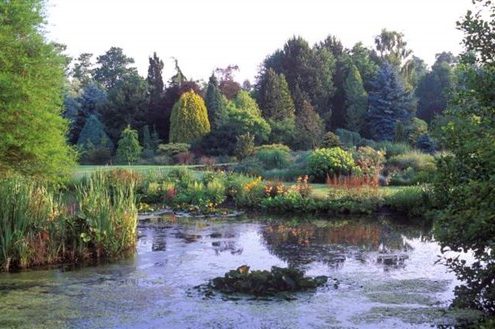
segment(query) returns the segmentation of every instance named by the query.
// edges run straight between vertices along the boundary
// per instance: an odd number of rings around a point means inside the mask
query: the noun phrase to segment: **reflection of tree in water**
[[[304,222],[292,225],[284,223],[267,225],[262,230],[262,236],[269,251],[286,262],[292,267],[300,268],[313,262],[322,262],[333,267],[339,267],[347,257],[354,256],[359,257],[360,253],[373,251],[388,252],[407,251],[413,248],[404,241],[404,227],[392,224],[389,220],[374,219],[373,221],[357,219],[338,221],[329,221],[321,226],[321,222]],[[417,238],[421,236],[421,231],[416,228],[407,227],[407,236]]]

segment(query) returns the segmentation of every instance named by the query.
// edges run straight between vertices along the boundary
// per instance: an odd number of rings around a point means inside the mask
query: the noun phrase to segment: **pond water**
[[[137,253],[134,257],[116,263],[75,269],[63,268],[0,274],[0,328],[14,328],[290,328],[426,328],[454,324],[457,318],[468,315],[447,310],[456,281],[453,274],[436,262],[440,253],[439,247],[432,239],[429,228],[401,224],[398,220],[382,216],[371,218],[314,219],[310,220],[290,219],[279,220],[274,218],[209,220],[165,217],[161,220],[140,224]],[[293,294],[294,300],[275,298],[256,299],[246,296],[228,296],[217,294],[207,298],[195,287],[246,263],[253,269],[269,269],[273,266],[290,266],[305,270],[307,275],[327,275],[330,279],[328,285],[313,292]],[[401,255],[400,259],[383,259],[384,255]]]

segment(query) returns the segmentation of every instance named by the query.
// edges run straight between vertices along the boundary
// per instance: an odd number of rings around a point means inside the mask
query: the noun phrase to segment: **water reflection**
[[[314,262],[321,262],[333,268],[340,268],[348,257],[365,263],[370,261],[397,268],[402,267],[407,257],[406,253],[414,249],[408,241],[411,239],[428,238],[428,234],[425,235],[425,228],[407,226],[407,235],[401,225],[385,219],[374,219],[355,218],[351,219],[327,221],[292,221],[276,222],[262,227],[261,234],[268,251],[287,262],[289,266],[301,269]]]

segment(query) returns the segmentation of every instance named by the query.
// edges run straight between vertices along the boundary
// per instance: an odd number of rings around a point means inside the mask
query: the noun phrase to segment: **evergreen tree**
[[[372,90],[369,94],[369,108],[367,116],[371,136],[376,140],[384,140],[393,141],[395,134],[395,130],[397,122],[401,122],[406,126],[410,121],[414,110],[413,103],[411,96],[405,89],[401,79],[394,67],[388,63],[384,63],[380,69],[375,80],[372,85]]]
[[[94,115],[90,115],[85,124],[79,136],[77,143],[78,147],[83,150],[92,147],[104,147],[113,150],[113,144],[105,131],[105,127],[98,118]]]
[[[148,158],[153,156],[155,151],[152,144],[152,139],[149,127],[150,126],[146,125],[143,128],[142,136],[143,156],[143,157]]]
[[[138,134],[136,130],[131,129],[128,125],[122,132],[121,136],[118,142],[117,152],[117,156],[119,160],[123,163],[127,163],[129,166],[139,159],[142,149],[139,143]]]
[[[437,60],[432,67],[432,70],[425,75],[419,82],[415,94],[418,99],[418,117],[430,123],[435,116],[442,114],[441,113],[446,109],[449,97],[449,93],[454,86],[454,71],[452,67],[456,60],[454,56],[450,53],[441,53],[436,56]]]
[[[68,176],[73,165],[75,155],[72,149],[67,146],[65,136],[68,127],[67,122],[61,117],[65,58],[59,54],[57,45],[47,43],[42,33],[44,19],[42,15],[44,0],[28,0],[26,1],[0,1],[0,148],[0,176],[17,173],[55,180]]]
[[[364,88],[360,74],[356,66],[352,64],[344,84],[344,89],[346,97],[346,129],[357,132],[361,132],[363,126],[368,105],[368,95]]]
[[[164,84],[162,76],[162,73],[164,65],[163,61],[159,58],[155,52],[152,57],[149,57],[148,75],[146,81],[147,81],[149,98],[148,113],[146,120],[146,122],[150,125],[156,124],[164,122],[165,118],[165,109],[163,104],[164,88]]]
[[[225,119],[226,113],[225,105],[222,99],[222,95],[218,86],[218,82],[213,73],[209,79],[205,100],[209,118],[211,124],[211,128],[214,130],[219,128],[223,123]]]
[[[191,91],[183,94],[173,108],[170,120],[170,132],[169,141],[172,143],[191,143],[199,139],[203,136],[210,132],[210,126],[206,106],[202,98],[193,91]]]
[[[97,57],[97,63],[98,67],[94,69],[93,74],[94,79],[108,90],[114,87],[119,82],[131,74],[137,74],[137,70],[133,67],[129,67],[129,65],[134,63],[134,59],[126,56],[123,52],[123,48],[112,47],[104,54]]]
[[[91,59],[94,54],[88,53],[82,53],[76,60],[74,64],[73,68],[70,72],[73,78],[78,80],[77,81],[81,84],[81,88],[86,86],[93,81],[92,72],[92,68],[93,64],[91,63]]]
[[[294,118],[295,114],[295,106],[290,93],[287,82],[283,74],[277,75],[274,70],[270,68],[266,73],[261,83],[258,95],[258,102],[261,108],[262,114],[265,119],[270,119],[275,121],[290,118]]]
[[[118,81],[108,93],[107,101],[101,110],[103,122],[108,129],[109,134],[113,141],[118,140],[120,133],[126,126],[130,125],[139,129],[143,127],[146,123],[147,95],[147,84],[145,80],[136,73],[132,73]]]
[[[296,125],[297,129],[297,144],[298,148],[303,149],[312,149],[316,147],[320,144],[324,131],[324,122],[308,101],[304,101],[304,103],[300,112],[297,117]]]
[[[360,74],[363,81],[363,85],[366,91],[370,91],[371,87],[371,83],[374,79],[379,68],[378,64],[374,59],[372,50],[364,47],[362,43],[358,43],[353,46],[350,52],[351,61],[357,68]]]

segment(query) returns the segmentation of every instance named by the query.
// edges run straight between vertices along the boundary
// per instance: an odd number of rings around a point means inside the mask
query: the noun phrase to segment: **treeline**
[[[174,74],[165,82],[163,78],[164,62],[155,54],[150,58],[147,78],[141,77],[133,65],[134,60],[126,56],[121,48],[112,47],[93,62],[93,55],[85,53],[73,61],[68,70],[68,86],[66,94],[64,116],[70,120],[69,140],[81,150],[82,162],[103,163],[110,161],[125,127],[138,131],[144,157],[153,157],[160,143],[190,143],[195,153],[207,155],[232,155],[239,137],[248,134],[253,137],[256,144],[277,143],[288,145],[293,149],[310,149],[318,146],[326,132],[339,131],[378,141],[397,141],[431,149],[435,144],[427,132],[434,118],[446,108],[449,93],[455,82],[456,57],[449,53],[438,54],[430,70],[423,60],[413,55],[401,33],[384,30],[375,39],[375,49],[369,49],[359,43],[348,49],[333,35],[311,47],[302,37],[292,37],[282,48],[265,58],[254,84],[246,80],[242,85],[233,78],[238,66],[216,69],[207,82],[187,79],[176,61]]]

